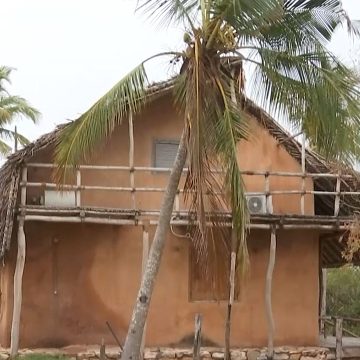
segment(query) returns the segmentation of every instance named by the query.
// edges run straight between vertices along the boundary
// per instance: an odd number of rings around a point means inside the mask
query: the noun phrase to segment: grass
[[[23,354],[18,356],[17,359],[22,360],[69,360],[69,357],[67,357],[63,355],[54,355],[37,353],[33,353],[31,354]]]

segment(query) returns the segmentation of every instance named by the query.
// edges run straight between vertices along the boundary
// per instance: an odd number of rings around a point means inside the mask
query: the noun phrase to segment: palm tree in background
[[[356,32],[338,0],[140,0],[138,8],[165,26],[176,23],[185,28],[183,51],[158,54],[140,64],[119,82],[78,119],[62,129],[55,156],[58,167],[55,175],[58,182],[62,182],[69,166],[73,167],[90,157],[97,148],[130,113],[137,114],[148,102],[146,91],[149,84],[145,66],[146,61],[158,56],[169,56],[171,63],[180,63],[180,70],[172,81],[174,105],[183,117],[184,125],[177,156],[169,179],[147,265],[136,301],[122,356],[126,360],[139,359],[142,335],[172,213],[174,199],[186,159],[189,170],[184,188],[190,211],[197,214],[192,238],[200,259],[207,257],[216,230],[229,243],[229,237],[221,230],[220,221],[208,214],[228,208],[232,211],[233,242],[232,251],[236,254],[238,271],[244,274],[248,261],[246,238],[246,228],[248,217],[243,184],[238,161],[241,156],[236,149],[239,140],[247,138],[249,132],[244,111],[244,69],[250,65],[252,74],[247,74],[249,86],[258,105],[286,119],[290,126],[305,133],[308,143],[329,159],[346,161],[350,165],[359,155],[360,114],[359,93],[356,75],[338,60],[326,47],[337,27],[344,23],[352,34]],[[221,176],[212,172],[214,168],[223,169]],[[221,189],[225,189],[225,195],[218,195]],[[208,222],[214,222],[210,228]]]
[[[35,108],[31,107],[27,101],[22,97],[11,95],[6,89],[5,85],[10,83],[11,68],[4,66],[0,66],[0,155],[5,156],[11,152],[12,148],[4,141],[14,141],[22,146],[27,144],[30,142],[24,136],[8,128],[16,119],[17,117],[22,116],[29,119],[35,123],[37,120],[40,114]]]

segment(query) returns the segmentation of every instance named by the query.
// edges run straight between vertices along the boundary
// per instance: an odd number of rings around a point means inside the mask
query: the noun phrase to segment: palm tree
[[[343,10],[341,0],[163,0],[140,0],[139,9],[166,25],[174,22],[186,27],[183,52],[169,52],[153,56],[169,56],[172,64],[180,62],[181,69],[173,80],[174,105],[184,117],[184,127],[176,159],[170,176],[160,212],[159,221],[135,305],[122,356],[126,360],[138,360],[143,331],[171,217],[175,195],[186,159],[189,167],[185,188],[190,210],[196,214],[196,224],[192,238],[201,258],[206,258],[213,229],[220,230],[219,221],[207,215],[227,206],[231,209],[237,268],[243,274],[247,264],[246,227],[248,216],[244,195],[244,187],[238,163],[237,143],[249,134],[244,114],[244,69],[250,67],[252,75],[248,85],[259,105],[286,119],[291,126],[304,132],[309,143],[328,158],[345,160],[350,164],[359,154],[360,107],[356,76],[331,53],[326,46],[338,25],[346,23],[350,32],[356,32]],[[146,91],[148,84],[145,63],[153,57],[143,62],[118,83],[77,120],[63,128],[56,152],[56,179],[60,184],[66,175],[66,168],[74,166],[92,154],[96,148],[129,113],[138,113],[147,102]],[[212,171],[214,167],[222,169],[223,176],[215,177]],[[220,188],[226,189],[224,197],[217,194]],[[209,220],[215,224],[210,228],[206,225]]]
[[[8,155],[12,148],[3,140],[13,140],[23,145],[30,143],[24,136],[7,128],[10,124],[11,125],[18,116],[23,116],[30,119],[35,123],[38,118],[40,113],[34,108],[30,106],[24,98],[18,96],[10,95],[5,86],[5,83],[10,83],[11,68],[4,66],[0,66],[0,155]]]

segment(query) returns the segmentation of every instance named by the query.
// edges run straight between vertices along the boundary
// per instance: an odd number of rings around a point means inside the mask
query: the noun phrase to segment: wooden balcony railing
[[[333,316],[320,316],[320,328],[321,336],[325,339],[329,338],[329,343],[335,347],[335,354],[336,360],[341,360],[343,357],[344,349],[350,342],[350,347],[360,347],[360,335],[346,328],[347,325],[356,324],[360,324],[360,318],[345,317]],[[353,339],[353,341],[348,341],[349,338],[344,339],[344,335]],[[334,338],[334,344],[331,344],[331,342]]]
[[[298,195],[297,199],[300,201],[300,214],[305,216],[305,197],[317,195],[328,196],[331,201],[334,201],[334,216],[338,216],[341,203],[341,198],[347,195],[356,196],[360,195],[360,192],[354,191],[341,191],[341,182],[351,176],[346,175],[329,173],[284,172],[282,171],[247,171],[245,170],[241,172],[244,177],[262,178],[263,184],[263,189],[259,191],[246,192],[247,196],[254,195],[263,195],[266,199],[266,207],[271,214],[272,200],[272,196],[281,195]],[[161,168],[134,166],[135,167],[125,166],[85,165],[80,165],[76,169],[73,183],[62,185],[62,190],[75,192],[75,208],[82,206],[81,195],[81,191],[96,191],[117,192],[130,194],[131,200],[131,208],[138,211],[137,202],[137,194],[142,193],[163,193],[166,187],[156,186],[136,186],[136,174],[141,174],[147,176],[157,174],[164,174],[168,173],[172,170],[168,168]],[[46,181],[29,181],[28,176],[28,169],[52,169],[55,165],[44,163],[30,163],[23,167],[21,182],[21,206],[27,206],[26,198],[28,189],[35,188],[49,190],[57,190],[59,186],[50,180],[52,176],[48,176]],[[82,176],[85,171],[107,172],[109,176],[114,172],[129,174],[129,186],[90,185],[82,183]],[[325,191],[315,190],[307,188],[306,183],[309,179],[313,180],[318,178],[325,178],[334,180],[334,191]],[[298,188],[294,188],[294,183],[290,189],[288,189],[271,189],[270,184],[270,179],[280,178],[295,178],[299,179]],[[181,209],[180,198],[183,194],[183,190],[179,188],[175,200],[174,211],[178,213],[186,209]],[[188,169],[184,169],[185,174]]]

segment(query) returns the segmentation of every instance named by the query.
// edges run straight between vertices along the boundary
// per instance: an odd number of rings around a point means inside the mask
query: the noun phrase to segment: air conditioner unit
[[[271,196],[269,196],[268,201],[265,195],[246,195],[248,209],[250,213],[255,215],[266,214],[272,213],[272,201]]]

